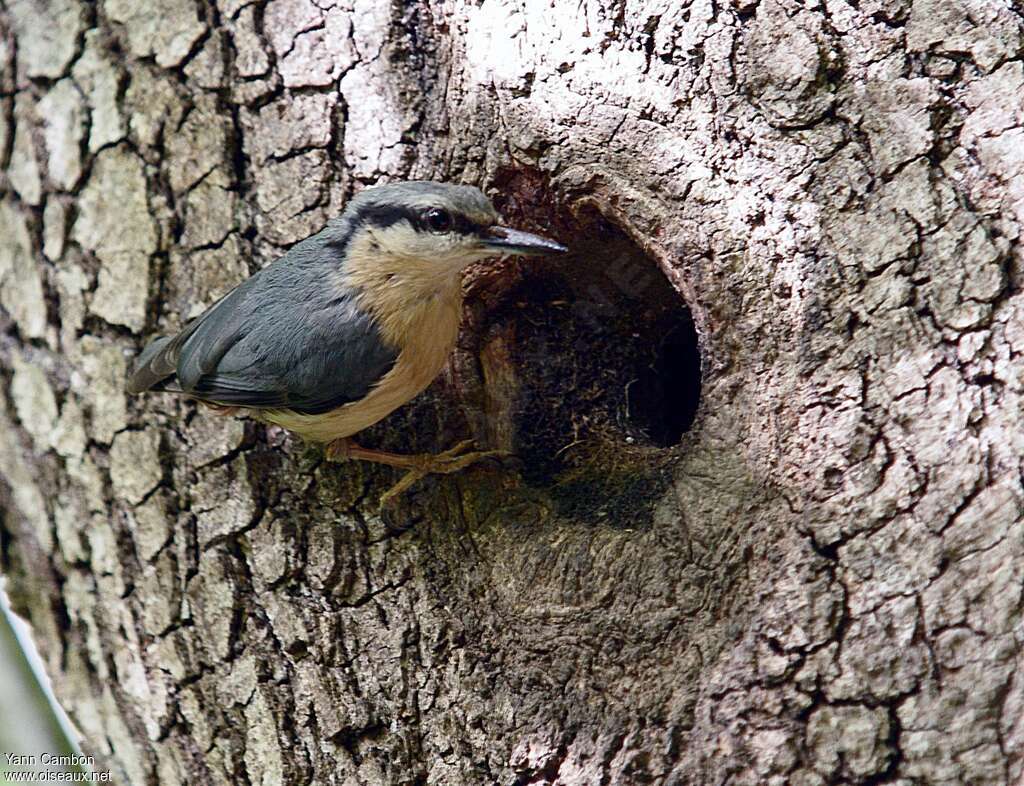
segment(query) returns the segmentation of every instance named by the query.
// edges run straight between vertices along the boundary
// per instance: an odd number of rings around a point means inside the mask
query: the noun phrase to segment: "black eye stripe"
[[[453,214],[454,226],[455,231],[465,235],[476,234],[480,232],[484,227],[482,225],[472,221],[462,214]]]
[[[403,206],[381,205],[369,205],[358,211],[358,223],[367,224],[382,228],[387,228],[401,221],[406,221],[418,231],[431,231],[429,226],[426,222],[425,217],[430,208],[415,208]],[[468,235],[475,234],[484,229],[484,225],[472,221],[463,214],[445,210],[451,218],[453,230],[459,234]]]
[[[387,228],[403,220],[412,223],[414,227],[419,217],[414,210],[400,206],[380,205],[369,205],[359,210],[356,223],[367,224],[382,228]]]

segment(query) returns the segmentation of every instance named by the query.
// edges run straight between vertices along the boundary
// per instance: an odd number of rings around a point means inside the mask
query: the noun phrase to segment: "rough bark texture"
[[[58,692],[94,752],[127,784],[1015,784],[1024,777],[1022,458],[1024,451],[1024,304],[1020,234],[1024,219],[1024,15],[1010,0],[529,1],[227,0],[0,0],[0,293],[2,566],[18,608],[31,619]],[[127,400],[122,390],[127,360],[149,336],[170,330],[341,209],[352,190],[383,177],[444,179],[482,184],[520,225],[549,230],[579,250],[562,268],[485,265],[473,278],[463,342],[449,370],[422,400],[372,431],[368,443],[436,449],[465,436],[516,449],[523,461],[428,482],[382,518],[373,500],[396,477],[386,469],[333,465],[284,433],[214,416],[164,396]],[[698,417],[680,443],[652,436],[679,401],[636,417],[631,358],[647,346],[666,381],[686,351],[654,356],[666,320],[690,308],[700,338],[703,384]]]

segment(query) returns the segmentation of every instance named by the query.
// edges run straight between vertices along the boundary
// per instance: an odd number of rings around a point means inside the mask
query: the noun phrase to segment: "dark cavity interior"
[[[485,434],[490,445],[512,450],[521,461],[524,480],[532,486],[548,490],[561,513],[617,526],[635,526],[669,480],[668,469],[678,452],[673,450],[694,422],[701,394],[700,351],[692,317],[682,298],[653,259],[595,208],[535,215],[519,205],[552,206],[544,193],[531,193],[521,179],[502,191],[513,196],[498,207],[511,225],[552,236],[571,248],[564,256],[491,263],[476,274],[469,283],[469,329],[463,332],[463,349],[479,359],[483,391],[478,401],[464,400],[476,434]]]

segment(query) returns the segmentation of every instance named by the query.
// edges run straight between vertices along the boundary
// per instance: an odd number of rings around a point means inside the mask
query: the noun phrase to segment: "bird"
[[[456,472],[502,451],[470,451],[472,440],[466,440],[439,454],[401,454],[361,447],[350,438],[417,396],[441,372],[457,341],[462,309],[462,272],[472,263],[487,257],[511,255],[530,256],[564,254],[569,249],[552,239],[503,225],[491,201],[477,187],[428,181],[404,181],[365,188],[350,199],[342,214],[217,300],[176,335],[157,337],[141,351],[126,384],[127,393],[165,391],[194,399],[225,415],[242,411],[257,420],[285,428],[309,442],[323,444],[328,460],[365,460],[407,470],[406,475],[380,499],[382,505],[428,474]]]

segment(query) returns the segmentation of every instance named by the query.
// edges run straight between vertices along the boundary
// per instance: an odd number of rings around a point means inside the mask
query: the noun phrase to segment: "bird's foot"
[[[474,440],[463,440],[452,448],[439,454],[399,454],[364,448],[345,438],[330,443],[326,449],[326,455],[331,460],[337,461],[351,459],[371,461],[409,470],[407,474],[381,497],[380,501],[382,506],[421,479],[431,474],[451,474],[460,471],[481,460],[508,456],[509,452],[500,450],[478,451],[470,451]]]
[[[460,471],[481,460],[488,458],[497,458],[509,455],[508,451],[499,450],[477,451],[468,450],[474,445],[474,441],[470,439],[461,441],[448,450],[438,454],[418,454],[412,457],[420,464],[417,469],[427,474],[449,474]]]
[[[510,455],[507,451],[496,450],[480,451],[468,450],[474,445],[473,440],[463,440],[448,450],[438,454],[419,454],[408,457],[416,463],[402,479],[382,495],[380,502],[382,507],[421,479],[431,474],[451,474],[461,471],[482,460],[490,458],[500,458]]]

